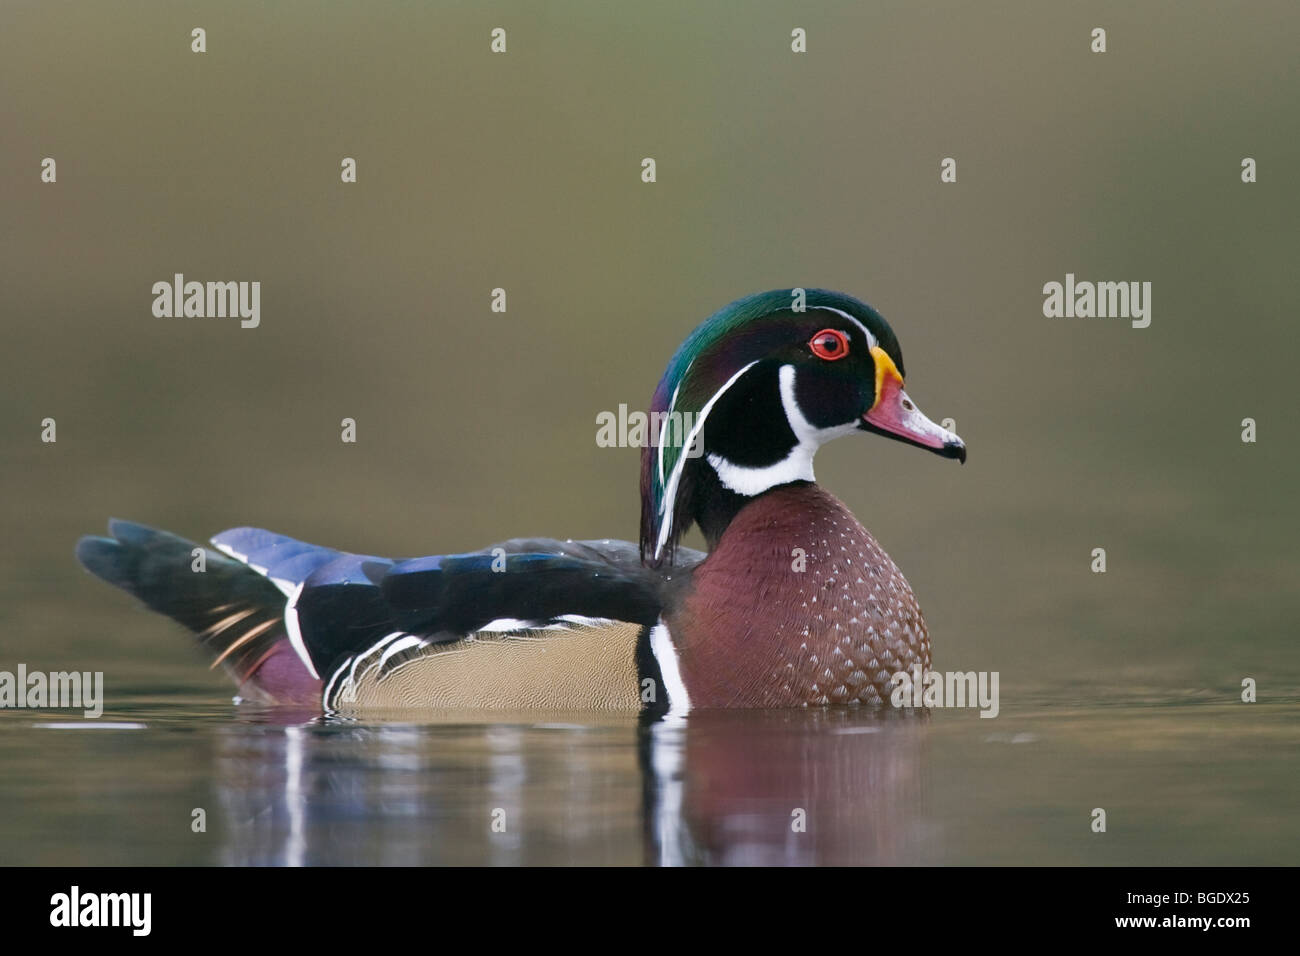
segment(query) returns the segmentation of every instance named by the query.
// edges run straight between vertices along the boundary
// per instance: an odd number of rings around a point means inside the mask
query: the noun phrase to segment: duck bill
[[[960,437],[930,420],[907,395],[903,388],[903,379],[883,350],[872,349],[877,369],[876,403],[862,417],[863,428],[889,438],[921,447],[947,458],[955,458],[964,463],[966,459],[966,446]]]

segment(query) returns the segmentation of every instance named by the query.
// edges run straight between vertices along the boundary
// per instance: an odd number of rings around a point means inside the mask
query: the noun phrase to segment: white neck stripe
[[[797,441],[785,458],[769,466],[755,467],[738,465],[716,454],[710,454],[707,459],[724,486],[742,496],[753,497],[771,488],[798,480],[815,481],[812,458],[823,443],[856,430],[856,421],[828,428],[819,428],[807,420],[798,404],[795,390],[796,368],[792,365],[783,365],[778,372],[782,405],[789,425]]]
[[[814,481],[812,454],[802,445],[796,445],[785,459],[769,466],[757,467],[737,465],[715,454],[710,454],[707,459],[717,474],[723,486],[740,495],[747,497],[754,497],[771,488],[799,480]]]

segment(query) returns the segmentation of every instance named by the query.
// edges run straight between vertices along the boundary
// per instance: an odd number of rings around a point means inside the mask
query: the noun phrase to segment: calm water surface
[[[0,711],[0,863],[75,864],[1013,864],[1294,864],[1297,843],[1295,699],[1246,705],[1211,692],[1137,690],[1126,696],[1063,685],[1005,705],[997,719],[980,719],[975,711],[936,711],[924,718],[836,711],[707,714],[671,724],[570,714],[450,715],[428,722],[321,723],[299,715],[234,706],[205,693],[139,693],[93,723],[53,712]],[[1093,807],[1107,809],[1107,833],[1089,830]],[[196,807],[206,812],[206,833],[191,829]]]

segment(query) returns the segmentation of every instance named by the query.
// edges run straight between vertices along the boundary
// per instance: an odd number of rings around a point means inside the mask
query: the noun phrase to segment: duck
[[[874,434],[965,463],[967,446],[958,435],[927,418],[906,392],[903,355],[895,332],[877,310],[850,295],[824,289],[773,289],[730,302],[693,330],[673,355],[652,397],[646,441],[640,444],[640,541],[515,538],[473,552],[398,559],[333,550],[259,528],[233,528],[210,538],[211,550],[167,531],[113,518],[107,536],[83,536],[75,550],[83,568],[182,625],[237,687],[237,701],[316,708],[327,716],[414,710],[628,711],[665,717],[712,709],[887,705],[895,674],[931,667],[931,642],[918,600],[897,565],[845,505],[815,482],[816,450],[835,438]],[[685,548],[680,539],[698,527],[707,549]]]

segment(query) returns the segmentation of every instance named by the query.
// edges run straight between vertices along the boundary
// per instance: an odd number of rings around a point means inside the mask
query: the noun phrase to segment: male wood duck
[[[320,707],[327,713],[416,708],[639,710],[680,715],[692,709],[884,703],[893,673],[930,664],[930,638],[914,593],[892,560],[842,503],[815,484],[812,458],[822,443],[849,434],[874,433],[965,462],[965,443],[924,416],[903,389],[904,363],[895,333],[876,310],[848,295],[813,289],[771,291],[734,301],[703,322],[678,349],[652,398],[652,439],[642,449],[640,542],[515,539],[472,553],[399,560],[336,551],[256,528],[238,528],[215,535],[205,571],[195,571],[194,544],[169,533],[114,519],[110,538],[82,537],[76,552],[84,567],[189,628],[248,700]],[[702,530],[708,554],[678,546],[692,523]]]

